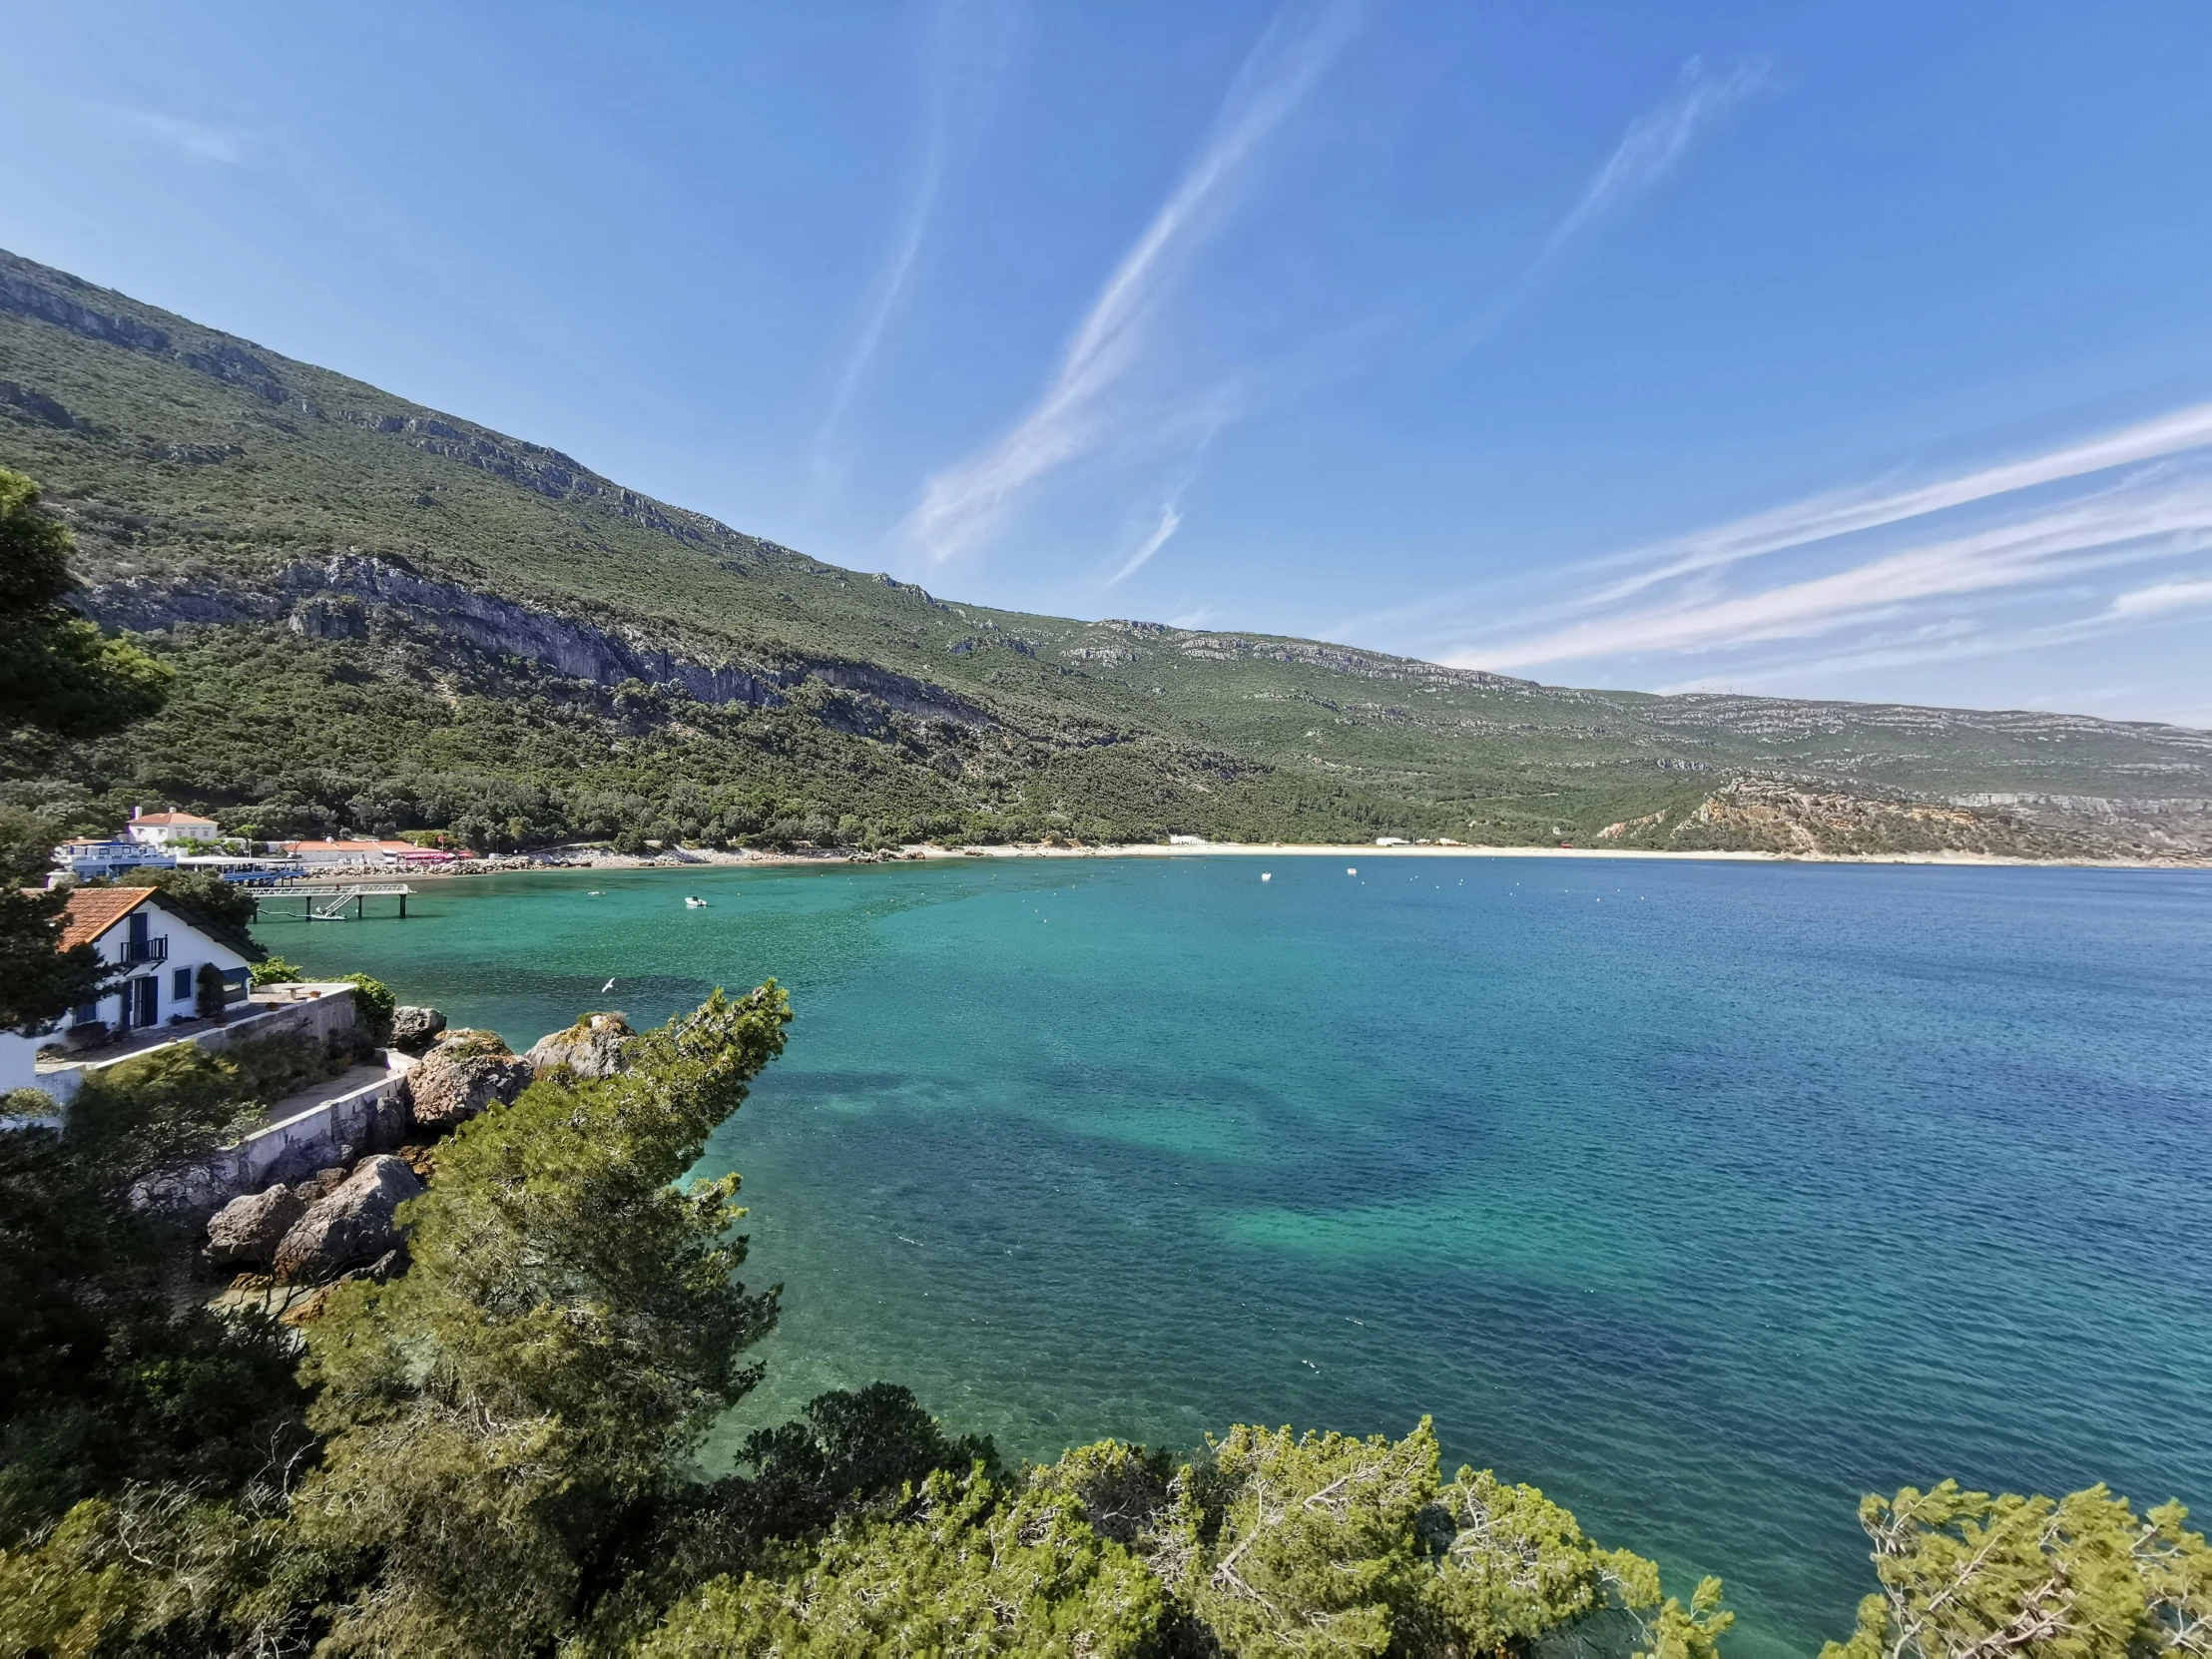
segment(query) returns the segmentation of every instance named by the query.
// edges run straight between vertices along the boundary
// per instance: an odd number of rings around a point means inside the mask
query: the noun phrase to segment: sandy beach
[[[915,844],[884,852],[728,850],[687,847],[680,855],[635,855],[582,846],[556,847],[530,859],[513,854],[498,862],[472,862],[460,868],[316,871],[307,879],[341,883],[403,879],[412,882],[443,881],[480,875],[530,873],[564,868],[681,870],[686,868],[775,867],[984,858],[1003,859],[1165,858],[1226,856],[1344,858],[1352,861],[1404,858],[1517,858],[1574,860],[1833,863],[2191,870],[2212,867],[2205,859],[2041,859],[1950,851],[1871,854],[1823,854],[1754,850],[1674,850],[1579,846],[1202,842],[1198,843],[1047,846],[1038,844],[959,845]]]

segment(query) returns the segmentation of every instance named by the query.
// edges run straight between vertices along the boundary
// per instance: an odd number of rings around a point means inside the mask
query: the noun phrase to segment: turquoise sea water
[[[361,968],[519,1046],[593,1006],[656,1022],[707,992],[779,976],[798,1007],[790,1049],[712,1146],[706,1168],[744,1171],[757,1281],[788,1287],[767,1383],[731,1428],[779,1418],[820,1388],[894,1378],[952,1424],[1039,1458],[1105,1433],[1186,1447],[1235,1419],[1398,1433],[1432,1412],[1447,1454],[1544,1486],[1600,1537],[1659,1557],[1674,1588],[1719,1571],[1744,1619],[1738,1654],[1804,1653],[1847,1628],[1872,1579],[1854,1517],[1861,1491],[1939,1479],[2058,1491],[2102,1479],[2143,1503],[2178,1495],[2212,1520],[2212,878],[2198,873],[1291,855],[517,876],[432,886],[406,921],[265,924],[270,947],[318,969]]]

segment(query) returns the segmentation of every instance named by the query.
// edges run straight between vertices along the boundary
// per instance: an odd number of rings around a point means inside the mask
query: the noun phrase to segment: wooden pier
[[[404,920],[411,887],[403,883],[358,882],[354,883],[286,883],[256,892],[256,920],[297,919],[307,921],[364,920],[366,897],[397,897],[397,917]],[[289,907],[288,900],[299,900],[296,911]]]

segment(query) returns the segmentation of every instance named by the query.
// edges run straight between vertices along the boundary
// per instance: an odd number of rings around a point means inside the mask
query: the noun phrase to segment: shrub
[[[211,963],[201,964],[195,977],[195,1013],[202,1018],[216,1018],[221,1016],[227,1003],[227,985],[221,969]]]
[[[336,976],[337,982],[349,983],[355,987],[355,1004],[368,1028],[372,1044],[382,1046],[390,1041],[393,1018],[397,1004],[395,994],[382,982],[366,974],[355,972]]]
[[[303,970],[279,957],[271,956],[253,965],[250,982],[257,988],[274,984],[302,982],[305,976]]]

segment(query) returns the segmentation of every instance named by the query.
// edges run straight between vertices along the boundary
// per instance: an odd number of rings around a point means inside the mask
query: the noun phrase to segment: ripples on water
[[[790,1050],[712,1147],[705,1169],[745,1171],[757,1280],[788,1286],[768,1382],[719,1443],[830,1386],[895,1378],[951,1423],[1036,1457],[1106,1433],[1183,1446],[1235,1419],[1398,1433],[1433,1412],[1447,1455],[1545,1486],[1600,1536],[1659,1556],[1671,1578],[1720,1571],[1745,1619],[1739,1653],[1803,1651],[1847,1628],[1872,1579],[1853,1515],[1861,1491],[1940,1478],[2056,1491],[2102,1478],[2143,1503],[2176,1494],[2212,1513],[2212,881],[2197,873],[1453,859],[1274,857],[525,876],[436,888],[406,923],[270,924],[271,946],[311,966],[360,966],[520,1045],[595,1005],[659,1020],[714,985],[783,978],[799,1007]]]

